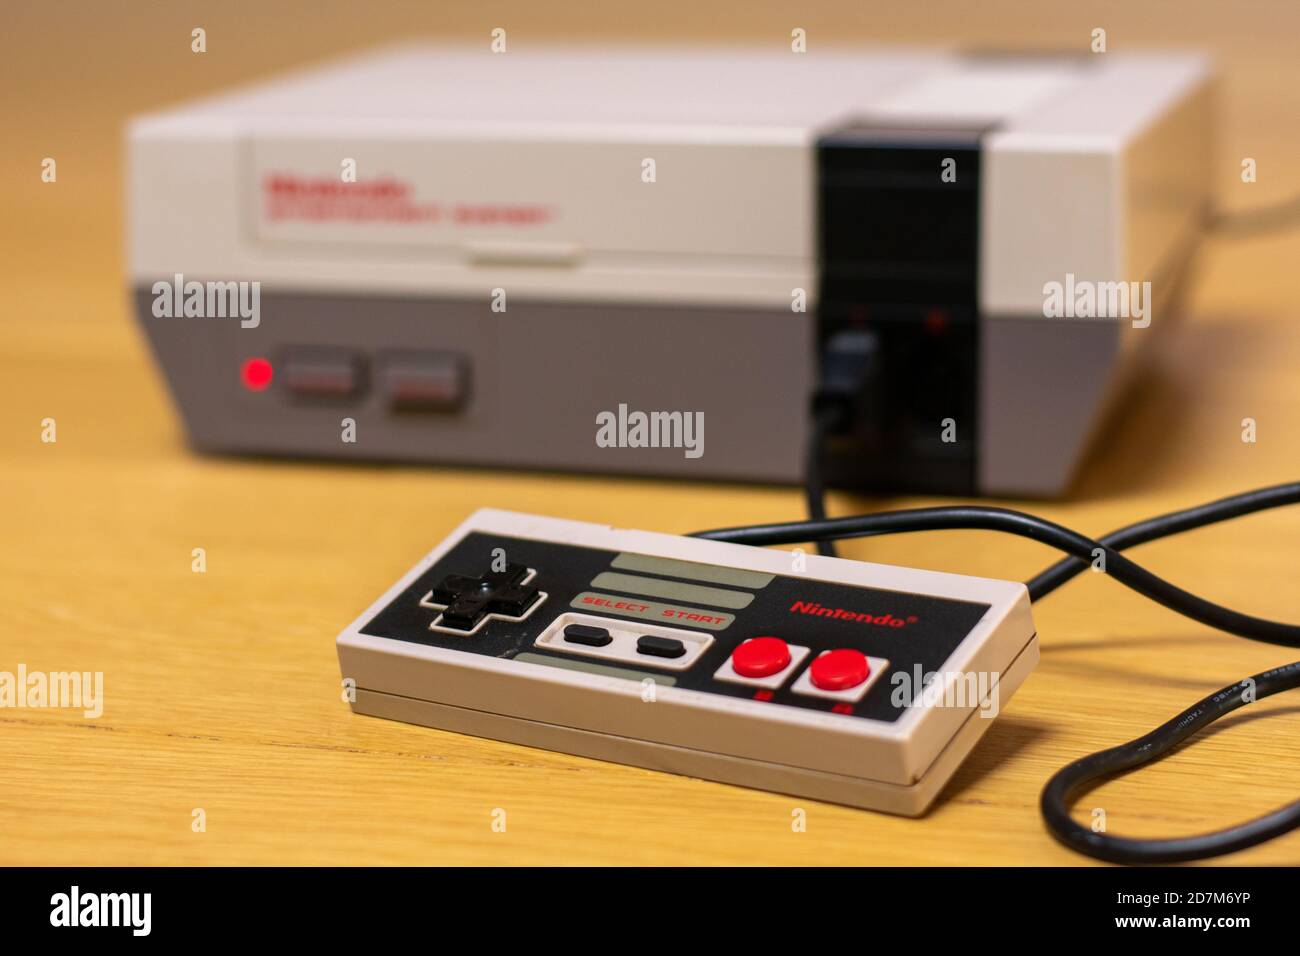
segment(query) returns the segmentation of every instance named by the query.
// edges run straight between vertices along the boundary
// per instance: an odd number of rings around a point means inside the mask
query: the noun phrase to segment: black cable
[[[1202,505],[1144,520],[1112,532],[1098,539],[1099,543],[1115,550],[1122,550],[1158,539],[1260,511],[1300,502],[1300,481],[1260,489],[1224,498]],[[1069,556],[1036,575],[1026,583],[1031,599],[1035,601],[1049,594],[1087,568],[1088,562]]]
[[[1190,618],[1251,639],[1300,647],[1300,627],[1260,619],[1208,602],[1161,579],[1120,554],[1121,549],[1262,510],[1300,502],[1300,483],[1289,483],[1244,493],[1135,523],[1095,541],[1047,520],[1007,509],[970,506],[925,509],[698,532],[695,537],[760,545],[927,530],[974,528],[1009,532],[1051,545],[1070,555],[1026,582],[1032,600],[1045,596],[1087,568],[1100,551],[1105,557],[1105,570],[1125,585]],[[1040,807],[1045,824],[1056,839],[1079,852],[1111,862],[1144,864],[1182,862],[1221,855],[1252,846],[1300,827],[1300,800],[1245,823],[1210,833],[1171,839],[1133,839],[1093,831],[1070,818],[1071,801],[1095,781],[1135,769],[1163,757],[1212,722],[1250,702],[1300,686],[1300,661],[1259,674],[1214,693],[1142,738],[1078,759],[1053,775],[1041,794]]]
[[[1052,835],[1069,847],[1090,856],[1111,862],[1130,864],[1176,863],[1218,856],[1256,845],[1300,826],[1300,800],[1242,824],[1195,836],[1160,839],[1133,839],[1096,832],[1072,819],[1068,810],[1075,796],[1095,781],[1129,771],[1166,756],[1175,747],[1221,717],[1254,700],[1300,686],[1300,661],[1255,675],[1229,687],[1221,689],[1141,738],[1082,758],[1059,770],[1048,782],[1040,797],[1040,811]]]
[[[832,414],[826,410],[820,410],[812,416],[806,453],[804,477],[804,486],[807,510],[810,518],[814,520],[825,520],[827,516],[825,508],[825,492],[822,467],[825,450],[825,439],[831,424]],[[816,547],[819,554],[830,557],[839,556],[832,541],[817,541]]]
[[[769,545],[856,537],[865,535],[936,530],[975,529],[1006,532],[1039,541],[1088,563],[1102,556],[1106,574],[1135,591],[1193,620],[1240,636],[1284,646],[1300,647],[1300,626],[1255,617],[1212,603],[1155,575],[1111,547],[1043,518],[1008,509],[980,506],[955,506],[887,512],[842,518],[801,521],[697,532],[694,537],[755,545]]]

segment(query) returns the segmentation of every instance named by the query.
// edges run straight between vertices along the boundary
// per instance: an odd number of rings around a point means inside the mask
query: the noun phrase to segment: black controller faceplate
[[[855,716],[884,721],[896,720],[906,711],[892,702],[894,673],[927,675],[941,670],[951,654],[990,608],[985,604],[814,580],[793,574],[776,576],[763,587],[728,586],[687,577],[635,572],[638,576],[752,593],[754,601],[742,609],[724,609],[699,602],[671,601],[593,585],[593,580],[611,567],[619,552],[472,531],[362,628],[363,633],[468,653],[511,659],[522,652],[571,664],[573,657],[533,646],[535,640],[560,614],[575,612],[616,619],[625,625],[639,620],[597,607],[573,605],[577,596],[594,592],[616,598],[636,599],[734,617],[722,630],[700,627],[680,618],[655,620],[654,624],[711,634],[716,642],[686,671],[673,673],[677,687],[733,697],[755,698],[757,688],[714,680],[714,675],[736,646],[752,637],[770,635],[812,649],[808,661],[826,649],[849,648],[890,661],[890,669],[851,710]],[[428,629],[439,612],[420,605],[421,599],[455,575],[476,579],[489,573],[495,560],[499,566],[502,560],[536,570],[536,575],[528,584],[549,595],[524,622],[489,619],[475,634],[447,634]],[[820,711],[833,710],[836,701],[791,693],[789,687],[807,660],[769,697],[772,703]],[[811,606],[903,622],[901,626],[806,612]],[[620,664],[622,668],[649,676],[664,676],[660,668]]]

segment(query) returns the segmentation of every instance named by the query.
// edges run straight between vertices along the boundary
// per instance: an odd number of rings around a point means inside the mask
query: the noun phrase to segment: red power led
[[[273,369],[269,360],[263,357],[252,357],[245,360],[241,367],[241,379],[245,387],[252,391],[262,391],[270,386],[273,376]]]

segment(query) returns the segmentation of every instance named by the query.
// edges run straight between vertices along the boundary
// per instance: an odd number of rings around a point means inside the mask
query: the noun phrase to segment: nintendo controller
[[[1038,646],[1026,589],[1019,583],[912,569],[486,509],[477,511],[342,632],[337,641],[342,676],[354,683],[354,712],[652,769],[901,814],[918,815],[926,810],[1038,660]]]

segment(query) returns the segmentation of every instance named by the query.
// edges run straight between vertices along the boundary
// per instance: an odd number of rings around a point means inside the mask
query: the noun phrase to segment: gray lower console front
[[[262,293],[258,326],[244,329],[238,318],[154,317],[150,288],[136,289],[136,308],[196,447],[217,452],[294,455],[639,474],[788,483],[799,481],[812,372],[811,317],[795,312],[514,302],[503,312],[493,312],[487,302]],[[395,409],[385,386],[383,364],[431,354],[452,357],[464,367],[465,393],[457,408],[425,411]],[[295,395],[283,374],[286,357],[303,348],[353,354],[361,369],[354,395]],[[620,407],[631,413],[678,412],[704,427],[686,432],[663,421],[663,433],[680,438],[677,447],[604,447],[597,441],[599,414],[619,415]],[[241,383],[240,368],[249,357],[266,357],[276,371],[269,389],[254,392]],[[349,442],[345,418],[356,422]],[[637,440],[631,428],[622,437]]]
[[[513,301],[503,313],[484,302],[275,293],[261,296],[259,323],[246,329],[237,318],[155,317],[153,291],[143,286],[135,291],[137,313],[162,367],[194,447],[212,452],[415,462],[783,483],[800,483],[815,370],[813,312]],[[958,422],[957,441],[973,441],[978,494],[1055,495],[1064,492],[1113,392],[1123,358],[1120,323],[999,317],[981,320],[977,427]],[[269,387],[255,391],[240,376],[246,361],[266,359],[273,371]],[[396,400],[396,375],[406,388],[426,389],[437,401],[422,409]],[[638,436],[635,416],[670,412]],[[340,370],[353,376],[351,391],[330,391]],[[306,354],[306,368],[293,367]]]

